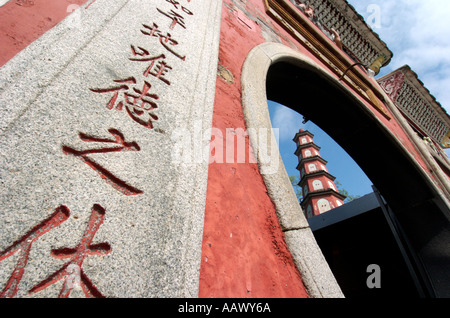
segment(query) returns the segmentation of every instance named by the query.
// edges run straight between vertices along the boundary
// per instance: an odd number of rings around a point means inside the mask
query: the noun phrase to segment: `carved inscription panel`
[[[88,43],[80,48],[68,64],[46,83],[17,120],[11,123],[0,139],[0,297],[71,297],[75,295],[87,297],[173,297],[195,294],[195,266],[199,266],[197,256],[187,257],[186,250],[201,250],[201,230],[196,235],[186,231],[185,225],[202,219],[206,193],[207,163],[198,165],[194,169],[183,167],[172,161],[173,146],[178,141],[171,138],[174,129],[192,127],[199,120],[208,129],[211,124],[214,89],[214,81],[216,74],[218,44],[217,39],[218,27],[196,33],[196,25],[205,25],[212,17],[220,22],[220,3],[203,4],[192,0],[131,1],[119,0],[112,4],[106,0],[97,0],[78,10],[95,20],[102,12],[102,6],[114,6],[117,12]],[[76,37],[84,34],[72,28],[61,37],[58,29],[49,33],[64,52],[64,45],[73,45]],[[14,101],[7,100],[8,90],[0,94],[0,101],[8,107],[14,107]],[[26,90],[27,84],[24,78],[15,88]],[[193,198],[193,191],[201,192]]]

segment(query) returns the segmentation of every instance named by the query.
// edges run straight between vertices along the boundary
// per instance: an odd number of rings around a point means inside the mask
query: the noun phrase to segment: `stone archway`
[[[268,112],[267,99],[274,100],[299,112],[316,123],[347,151],[371,179],[391,206],[409,242],[412,252],[417,259],[418,270],[427,273],[438,294],[440,289],[446,289],[438,283],[445,274],[449,259],[445,247],[450,241],[449,221],[448,180],[441,178],[440,172],[432,171],[433,180],[429,173],[415,160],[422,157],[429,167],[426,157],[410,130],[402,120],[392,103],[386,97],[386,106],[394,116],[393,121],[401,130],[413,147],[405,147],[402,140],[368,109],[355,93],[346,87],[328,71],[308,57],[281,44],[265,43],[254,48],[248,55],[242,71],[242,99],[247,128],[272,128]],[[270,196],[274,204],[289,247],[306,282],[315,280],[319,274],[320,269],[310,270],[318,263],[323,262],[317,254],[315,261],[304,261],[312,252],[297,244],[309,235],[308,225],[301,212],[281,159],[278,154],[280,164],[276,172],[265,162],[258,163]],[[250,142],[258,155],[257,136],[250,133]],[[307,246],[316,249],[314,239],[307,240]],[[330,116],[323,116],[324,111]],[[392,176],[396,176],[394,183]]]

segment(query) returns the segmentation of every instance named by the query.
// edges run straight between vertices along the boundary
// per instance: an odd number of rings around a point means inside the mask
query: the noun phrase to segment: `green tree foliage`
[[[302,190],[300,186],[298,186],[299,180],[299,176],[289,176],[290,181],[293,187],[295,193],[297,197],[297,199],[300,203],[303,199],[303,195]]]
[[[335,182],[338,192],[343,195],[347,197],[346,198],[344,201],[344,203],[347,203],[352,201],[356,199],[362,197],[359,195],[353,195],[349,194],[349,192],[345,189],[344,189],[342,185],[339,181],[335,180]]]

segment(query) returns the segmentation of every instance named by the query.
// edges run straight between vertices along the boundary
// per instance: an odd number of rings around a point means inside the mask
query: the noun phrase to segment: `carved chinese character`
[[[193,15],[193,14],[190,10],[185,7],[181,5],[180,4],[178,1],[174,0],[165,0],[168,2],[172,4],[176,9],[180,9],[181,7],[181,10],[189,15]],[[189,0],[188,2],[190,2]]]
[[[141,47],[136,48],[132,45],[131,47],[133,56],[139,56],[141,57],[130,58],[130,60],[135,61],[147,62],[151,62],[148,68],[144,71],[143,76],[147,77],[151,75],[157,78],[170,86],[170,82],[164,77],[168,71],[172,69],[172,67],[168,65],[166,61],[165,62],[166,57],[164,54],[158,55],[160,56],[151,57],[148,51]]]
[[[155,94],[150,94],[149,91],[152,85],[145,80],[142,89],[132,87],[127,84],[136,84],[136,79],[132,77],[122,80],[115,80],[113,81],[121,85],[110,88],[100,89],[89,89],[92,91],[98,93],[109,93],[113,92],[114,94],[108,103],[107,108],[111,110],[116,106],[116,110],[121,111],[124,107],[129,116],[135,121],[145,127],[151,129],[153,128],[153,121],[157,121],[158,117],[153,112],[158,107],[154,100],[158,100],[160,98]],[[161,77],[165,73],[163,72],[158,76]]]
[[[0,261],[1,261],[16,253],[19,253],[19,258],[15,268],[4,288],[0,294],[0,298],[11,298],[15,296],[18,290],[18,287],[24,273],[27,264],[30,251],[33,243],[39,239],[39,237],[54,228],[59,226],[70,217],[70,212],[68,208],[62,205],[56,209],[54,213],[48,218],[35,227],[24,236],[4,251],[0,253]]]
[[[93,298],[100,298],[104,297],[88,277],[82,269],[82,265],[86,256],[99,255],[105,255],[111,252],[111,246],[107,243],[92,244],[93,238],[103,222],[105,217],[105,208],[95,203],[91,211],[90,219],[80,243],[74,248],[68,248],[54,249],[50,252],[52,256],[59,259],[70,259],[59,270],[52,274],[32,288],[28,293],[33,294],[42,290],[64,278],[65,280],[61,290],[59,294],[59,298],[67,298],[75,286],[80,285],[86,297]]]
[[[170,33],[168,33],[164,35],[163,34],[159,29],[158,24],[157,26],[154,22],[153,24],[154,25],[150,26],[143,24],[144,29],[141,29],[141,32],[146,35],[153,37],[158,37],[161,45],[168,51],[177,57],[184,61],[187,58],[181,54],[177,53],[173,48],[174,46],[179,45],[177,41],[173,39]]]
[[[86,9],[87,9],[97,0],[92,0],[92,2],[88,4],[85,8]],[[190,0],[187,1],[189,2]]]
[[[172,20],[172,22],[170,26],[169,27],[172,31],[176,25],[180,25],[182,28],[186,29],[185,23],[184,21],[184,17],[175,12],[173,11],[175,10],[170,10],[169,12],[165,12],[157,8],[158,12],[159,12],[165,16]]]
[[[115,129],[109,129],[110,134],[115,138],[113,140],[94,137],[82,133],[78,134],[80,139],[86,142],[94,142],[118,144],[120,147],[113,147],[97,148],[86,150],[77,150],[67,146],[63,146],[62,149],[63,153],[67,155],[72,155],[80,159],[99,174],[105,181],[118,191],[126,195],[138,195],[144,192],[128,184],[114,175],[106,169],[87,156],[87,155],[98,153],[105,153],[127,151],[140,151],[139,145],[135,142],[125,142],[123,134]]]

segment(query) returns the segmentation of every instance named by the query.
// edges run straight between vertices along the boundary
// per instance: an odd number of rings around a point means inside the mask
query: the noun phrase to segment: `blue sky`
[[[450,0],[347,0],[358,12],[387,45],[393,53],[393,57],[390,63],[382,69],[378,77],[383,76],[405,65],[409,65],[430,92],[450,115]],[[379,9],[379,21],[375,21],[374,11]],[[450,148],[444,151],[450,156]]]
[[[417,73],[419,78],[450,115],[450,1],[446,0],[353,0],[346,0],[362,15],[366,21],[387,45],[394,54],[390,64],[382,69],[378,77],[385,75],[407,64]],[[279,141],[280,152],[288,174],[298,176],[299,172],[295,168],[298,162],[297,158],[294,154],[296,147],[292,140],[296,132],[301,128],[311,131],[315,135],[314,142],[322,148],[320,152],[322,157],[328,161],[327,168],[351,195],[362,195],[372,192],[370,181],[354,161],[327,135],[312,123],[302,124],[303,119],[301,115],[279,104],[268,101],[273,128],[280,128]],[[445,151],[450,155],[450,150]]]
[[[409,65],[413,71],[417,73],[419,78],[450,115],[450,9],[450,1],[444,0],[347,0],[358,12],[387,45],[394,55],[390,63],[382,69],[378,77],[385,75],[405,65]],[[374,8],[379,10],[379,21],[374,21]]]
[[[304,125],[302,124],[303,118],[300,114],[280,104],[270,101],[268,101],[269,111],[271,118],[272,126],[279,129],[279,149],[287,172],[289,176],[299,176],[299,172],[296,168],[298,163],[298,159],[294,154],[296,146],[292,139],[300,128],[310,131],[314,136],[314,142],[321,148],[320,153],[323,158],[328,161],[327,168],[330,173],[335,176],[337,181],[341,183],[343,188],[347,190],[350,195],[363,195],[372,192],[371,186],[371,182],[351,157],[324,132],[318,127],[310,121]]]

